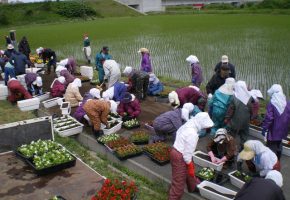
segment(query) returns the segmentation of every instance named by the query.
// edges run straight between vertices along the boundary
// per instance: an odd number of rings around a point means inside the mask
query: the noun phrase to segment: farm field
[[[140,47],[146,47],[150,50],[155,74],[190,82],[190,68],[185,61],[186,57],[191,54],[197,55],[203,68],[205,84],[213,74],[213,68],[223,54],[228,55],[232,63],[236,65],[238,79],[246,80],[250,87],[261,89],[265,96],[268,88],[274,83],[280,83],[289,98],[290,92],[290,58],[289,54],[290,44],[290,16],[284,15],[245,15],[160,15],[135,17],[107,18],[84,22],[71,22],[55,24],[31,25],[16,27],[18,40],[24,35],[28,37],[30,44],[33,49],[39,46],[48,47],[56,50],[58,57],[62,58],[72,55],[79,60],[83,59],[82,50],[82,34],[87,32],[90,36],[94,56],[103,45],[108,45],[115,60],[120,63],[122,68],[128,65],[135,67],[139,67],[140,57],[137,52]],[[11,27],[0,30],[0,34],[4,35]]]

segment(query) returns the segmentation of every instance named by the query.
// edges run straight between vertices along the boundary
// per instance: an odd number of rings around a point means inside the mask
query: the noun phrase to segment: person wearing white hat
[[[196,149],[197,144],[199,139],[197,131],[204,129],[209,128],[214,125],[208,114],[204,112],[199,113],[193,118],[189,120],[182,126],[178,130],[176,134],[176,138],[172,149],[170,153],[170,160],[172,171],[172,177],[170,189],[169,194],[169,200],[174,200],[181,199],[183,195],[186,183],[188,188],[189,192],[193,192],[196,188],[196,185],[201,182],[195,176],[195,167],[192,158],[193,154]]]
[[[186,60],[190,64],[191,68],[192,80],[192,84],[198,87],[200,87],[201,84],[203,80],[202,71],[198,58],[194,55],[191,55],[187,57]]]
[[[50,87],[50,92],[51,96],[55,98],[56,97],[63,97],[64,94],[66,89],[65,80],[65,78],[63,76],[59,76],[61,77],[55,78]]]
[[[115,83],[119,81],[121,77],[121,73],[119,65],[115,60],[106,60],[103,64],[104,74],[105,72],[104,79],[108,81],[108,88],[112,87]]]
[[[149,82],[148,95],[155,96],[155,95],[159,95],[163,90],[163,85],[158,78],[154,73],[151,73],[149,76]]]
[[[145,72],[150,73],[152,72],[152,67],[151,63],[149,50],[146,48],[142,48],[140,49],[139,49],[138,53],[141,53],[141,65],[140,70]]]
[[[236,194],[235,199],[236,200],[286,200],[286,199],[281,188],[283,185],[283,178],[281,173],[275,170],[270,170],[267,174],[265,178],[254,177],[248,182],[244,184],[240,191]]]
[[[259,120],[259,114],[258,116],[259,112],[260,104],[260,99],[263,99],[263,96],[260,90],[255,89],[251,89],[253,90],[250,90],[250,93],[253,99],[252,104],[252,113],[251,120],[255,120],[255,119]]]
[[[77,69],[77,65],[76,61],[73,57],[69,57],[69,58],[64,59],[59,62],[58,64],[65,67],[71,74],[75,74]]]
[[[79,104],[83,99],[79,91],[79,87],[83,86],[82,85],[81,80],[79,78],[75,78],[73,82],[69,84],[64,95],[65,101],[70,103],[71,107],[77,107]]]
[[[230,77],[234,78],[236,77],[235,66],[229,62],[229,59],[227,55],[224,55],[221,57],[221,61],[216,65],[214,70],[215,72],[219,72],[221,70],[221,66],[223,65],[227,65],[228,66],[230,71],[229,76]]]
[[[52,65],[54,67],[54,71],[56,71],[56,67],[57,57],[55,51],[51,50],[53,49],[40,47],[36,49],[36,53],[42,58],[44,63],[46,63],[46,61],[48,61],[47,64],[47,72],[49,75],[51,71],[51,67]]]
[[[25,80],[28,90],[29,91],[31,95],[39,95],[43,94],[42,87],[43,86],[42,79],[38,74],[34,73],[27,73],[25,76]]]
[[[128,77],[128,88],[127,88],[129,92],[134,94],[139,100],[145,100],[147,96],[148,91],[149,79],[149,74],[143,71],[138,70],[134,69],[130,66],[126,66],[126,67],[123,72],[124,75]]]

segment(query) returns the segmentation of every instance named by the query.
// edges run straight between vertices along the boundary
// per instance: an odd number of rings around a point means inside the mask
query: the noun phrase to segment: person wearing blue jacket
[[[127,91],[127,88],[125,84],[120,82],[116,82],[113,86],[109,88],[105,91],[103,92],[102,97],[103,99],[108,100],[114,100],[116,102],[121,102],[124,98],[125,95]]]
[[[105,74],[103,66],[104,61],[107,60],[111,60],[112,58],[112,57],[109,53],[109,48],[105,46],[104,46],[101,51],[97,54],[96,55],[96,60],[95,58],[96,66],[96,70],[98,71],[99,81],[101,83],[103,83]]]
[[[154,96],[160,94],[163,90],[163,85],[155,74],[151,73],[149,76],[149,82],[148,95]]]

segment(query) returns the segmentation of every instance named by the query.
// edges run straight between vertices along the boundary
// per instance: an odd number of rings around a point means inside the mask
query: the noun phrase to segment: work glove
[[[267,130],[268,129],[263,128],[261,134],[265,137]]]
[[[212,151],[208,152],[208,154],[210,158],[212,163],[217,163],[218,160],[217,159],[214,155]]]
[[[187,163],[187,168],[189,176],[194,177],[195,177],[195,170],[194,163],[191,161],[188,165]]]
[[[217,161],[217,164],[223,163],[227,161],[227,160],[226,156],[223,156],[222,158]]]
[[[212,99],[213,96],[210,92],[208,95],[208,100]]]

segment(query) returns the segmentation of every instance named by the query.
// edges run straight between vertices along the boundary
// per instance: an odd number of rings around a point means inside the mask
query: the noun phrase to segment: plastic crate
[[[37,98],[34,98],[30,99],[19,101],[17,103],[18,106],[21,111],[27,111],[39,109],[40,100]]]
[[[221,171],[223,167],[223,164],[225,163],[216,164],[201,158],[195,155],[200,153],[201,154],[208,155],[205,153],[200,151],[196,151],[195,153],[194,151],[193,159],[194,163],[200,166],[205,167],[209,167],[215,169],[217,171]]]
[[[237,170],[234,171],[227,174],[229,175],[231,184],[239,188],[242,188],[245,183],[245,182],[237,178],[233,175]]]
[[[49,99],[50,95],[50,92],[45,92],[44,94],[40,95],[33,96],[39,99],[40,101],[44,101],[48,99]]]
[[[122,127],[122,123],[124,122],[120,121],[119,122],[119,123],[110,129],[105,129],[105,125],[103,124],[101,124],[101,131],[102,129],[105,135],[109,135],[113,133],[115,133],[121,129]]]
[[[49,99],[45,101],[42,102],[44,107],[47,108],[48,108],[58,105],[57,102],[58,99],[60,99],[60,97],[56,97],[56,98]]]
[[[207,186],[212,188],[222,193],[233,195],[235,196],[237,193],[234,191],[224,187],[208,181],[203,181],[197,186],[200,192],[201,196],[207,199],[212,200],[230,200],[235,198],[229,198],[216,193],[205,188],[203,187]]]
[[[87,77],[91,80],[92,80],[93,76],[93,67],[89,66],[80,66],[80,71],[81,75]]]

